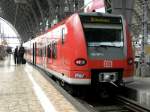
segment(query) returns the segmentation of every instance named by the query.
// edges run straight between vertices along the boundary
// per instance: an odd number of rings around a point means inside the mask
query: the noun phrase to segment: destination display
[[[80,16],[81,22],[84,23],[95,23],[108,24],[122,24],[122,20],[121,17],[110,17],[96,16]]]

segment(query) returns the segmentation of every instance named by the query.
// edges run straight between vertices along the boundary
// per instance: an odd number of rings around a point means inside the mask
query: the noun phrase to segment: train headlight
[[[86,60],[82,58],[79,58],[75,60],[75,64],[79,66],[82,66],[86,64],[88,62]]]
[[[80,73],[75,73],[75,78],[84,78],[86,76],[84,74]]]

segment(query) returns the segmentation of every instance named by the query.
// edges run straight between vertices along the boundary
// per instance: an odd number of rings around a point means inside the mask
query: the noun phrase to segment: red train
[[[66,19],[50,28],[47,32],[42,35],[35,38],[23,44],[26,50],[25,56],[28,61],[46,70],[62,82],[66,84],[73,85],[88,85],[104,83],[111,84],[118,86],[123,82],[127,81],[131,81],[133,77],[134,68],[132,47],[131,38],[128,31],[127,26],[125,22],[121,16],[104,14],[94,12],[92,13],[77,13],[72,15]]]

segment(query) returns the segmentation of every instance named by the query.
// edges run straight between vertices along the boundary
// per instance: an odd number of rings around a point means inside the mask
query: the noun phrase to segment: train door
[[[54,61],[57,57],[57,46],[56,48],[57,44],[55,41],[52,41],[47,47],[47,64],[48,68],[51,64],[55,64]]]
[[[32,56],[33,60],[32,58],[33,61],[33,65],[34,63],[34,51],[35,53],[34,47],[35,47],[33,42],[33,48],[32,46],[33,49],[32,50],[33,54],[32,52]]]
[[[34,63],[36,66],[36,56],[37,52],[36,54],[37,46],[36,48],[36,43],[35,41],[34,48]]]
[[[46,50],[46,48],[47,50],[46,45],[43,50],[44,50],[43,61],[43,66],[46,67],[47,65],[46,66],[47,61]]]
[[[52,43],[50,43],[47,47],[47,64],[52,64],[53,60],[52,55]]]
[[[36,43],[33,43],[33,57],[32,55],[33,59],[33,64],[36,65]]]
[[[57,58],[57,45],[56,41],[53,41],[52,46],[52,58],[55,59]]]

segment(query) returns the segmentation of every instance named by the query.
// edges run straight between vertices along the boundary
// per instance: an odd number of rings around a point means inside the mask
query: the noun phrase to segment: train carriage
[[[89,85],[97,83],[109,83],[118,86],[124,81],[132,81],[134,69],[133,56],[131,38],[129,33],[125,22],[121,16],[104,14],[98,13],[76,13],[49,29],[47,32],[40,36],[35,38],[34,41],[30,42],[30,49],[33,52],[29,55],[33,58],[27,60],[48,71],[54,75],[58,79],[68,84],[73,85]]]

